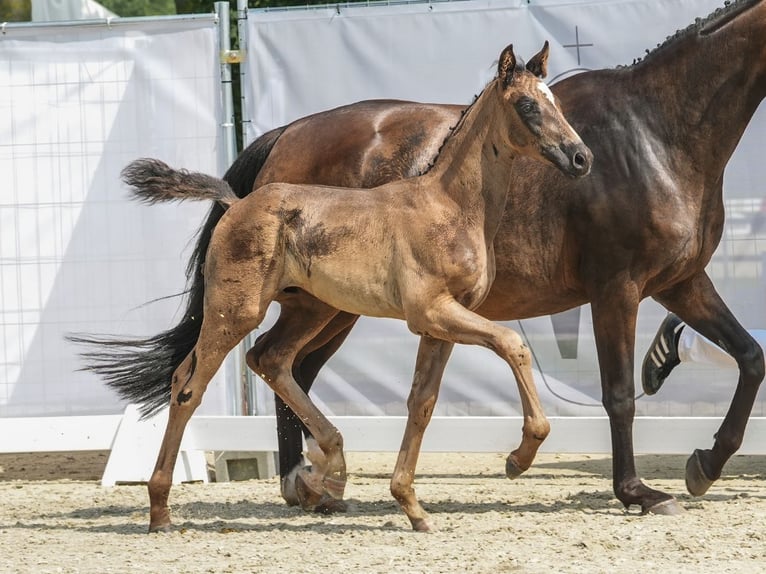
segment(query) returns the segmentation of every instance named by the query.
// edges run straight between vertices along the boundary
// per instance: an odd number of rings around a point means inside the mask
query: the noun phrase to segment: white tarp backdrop
[[[201,204],[144,206],[130,200],[119,179],[120,169],[137,157],[157,157],[174,165],[221,175],[225,168],[220,151],[221,100],[216,22],[212,15],[204,18],[57,26],[8,26],[0,38],[0,271],[0,417],[122,413],[125,405],[94,376],[80,371],[75,347],[63,339],[68,332],[152,335],[176,323],[179,297],[143,306],[148,301],[182,292],[185,281],[184,271],[194,235],[209,206]],[[224,394],[217,380],[207,402],[207,408],[223,415]]]
[[[212,16],[206,20],[101,23],[76,26],[7,26],[0,38],[0,316],[0,417],[121,413],[124,406],[96,377],[80,372],[74,348],[62,339],[68,331],[152,336],[178,320],[178,298],[145,305],[147,301],[181,292],[193,238],[208,207],[203,204],[143,206],[129,201],[118,174],[129,161],[141,156],[158,157],[174,165],[216,174],[223,174],[217,30]],[[492,75],[499,50],[510,42],[527,58],[547,39],[552,43],[550,81],[578,71],[630,63],[670,35],[720,5],[723,0],[627,0],[515,3],[487,1],[249,13],[248,79],[251,136],[316,111],[364,99],[386,97],[467,104]],[[766,326],[763,265],[766,235],[754,232],[752,221],[764,197],[766,120],[761,108],[744,137],[726,173],[727,228],[709,271],[720,291],[746,327]],[[404,414],[417,341],[398,321],[363,320],[320,376],[314,395],[328,414]],[[538,385],[549,415],[603,415],[589,310],[565,315],[555,331],[548,316],[509,325],[527,334],[536,359]],[[508,367],[487,350],[459,346],[450,361],[436,414],[519,415],[518,397]],[[638,400],[639,415],[722,415],[732,396],[736,373],[685,366],[657,398]],[[638,364],[664,312],[655,303],[643,304],[637,344]],[[228,414],[230,401],[220,375],[206,394],[202,413]],[[269,412],[269,392],[259,385],[260,412]],[[764,415],[764,401],[757,402],[753,415]]]
[[[527,58],[539,50],[545,40],[551,41],[549,83],[580,71],[629,64],[674,33],[721,6],[724,0],[630,0],[570,1],[539,0],[512,2],[490,0],[392,6],[331,7],[292,11],[248,12],[247,94],[251,117],[249,140],[267,130],[315,112],[365,99],[390,98],[449,103],[469,103],[492,76],[500,50],[511,41],[519,54]],[[752,122],[726,172],[727,225],[723,241],[708,269],[720,292],[747,328],[763,328],[766,324],[764,261],[766,235],[750,225],[764,198],[766,123],[763,106]],[[398,321],[362,319],[345,344],[320,375],[312,393],[328,414],[404,414],[418,340]],[[558,317],[565,326],[554,331],[551,319],[544,317],[508,324],[526,334],[535,354],[538,384],[548,415],[602,415],[600,384],[588,307]],[[488,350],[457,346],[449,364],[436,415],[520,415],[518,396],[507,366]],[[723,416],[736,386],[736,372],[684,365],[658,396],[637,401],[637,415]],[[637,369],[665,311],[652,301],[642,304],[637,341]],[[270,412],[269,393],[260,386],[260,412]],[[764,402],[758,401],[752,414],[764,415]]]

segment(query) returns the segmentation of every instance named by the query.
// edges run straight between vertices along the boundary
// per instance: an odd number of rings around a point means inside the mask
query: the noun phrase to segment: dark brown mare
[[[604,401],[611,426],[614,492],[623,505],[640,505],[644,511],[672,511],[678,508],[671,495],[648,487],[636,475],[632,438],[634,411],[634,339],[638,304],[644,297],[653,297],[705,336],[720,343],[738,362],[740,375],[730,408],[710,449],[696,450],[687,464],[687,486],[695,496],[704,493],[739,447],[764,370],[762,352],[719,297],[704,269],[720,240],[724,217],[722,186],[724,169],[747,125],[766,92],[766,1],[740,0],[689,26],[631,67],[582,73],[552,86],[568,117],[596,157],[590,177],[575,182],[544,166],[523,161],[513,185],[524,193],[512,193],[495,240],[497,280],[478,312],[495,320],[510,320],[556,313],[591,301]],[[458,120],[462,107],[381,101],[364,102],[309,117],[263,135],[243,152],[224,177],[241,197],[271,180],[354,186],[370,186],[419,173],[433,158],[441,142]],[[213,207],[189,265],[190,289],[186,313],[178,326],[147,340],[114,342],[93,365],[125,398],[143,404],[147,413],[167,405],[172,371],[191,349],[199,332],[203,287],[201,266],[211,233],[224,211]],[[297,357],[292,372],[307,391],[322,365],[342,343],[356,317],[341,312]],[[284,477],[303,462],[300,421],[278,401],[280,470]],[[283,300],[279,325],[263,337],[281,337],[292,323],[300,327],[302,294]],[[437,384],[450,349],[447,343],[430,366]],[[283,495],[296,502],[289,481],[283,480]]]
[[[209,382],[230,350],[261,323],[270,304],[285,292],[306,292],[300,326],[247,354],[247,365],[260,375],[307,426],[322,453],[322,462],[296,476],[304,505],[313,508],[326,497],[342,499],[347,476],[341,435],[314,405],[292,377],[291,367],[298,352],[342,309],[350,313],[404,319],[411,331],[421,336],[420,365],[441,359],[441,342],[481,345],[494,350],[513,370],[525,408],[521,445],[509,455],[509,464],[521,472],[529,467],[549,429],[534,386],[529,353],[518,334],[471,311],[485,299],[495,276],[493,240],[503,214],[516,156],[549,162],[571,177],[582,177],[590,171],[591,153],[566,121],[543,80],[547,65],[548,43],[525,67],[517,61],[510,45],[500,54],[496,78],[483,90],[444,143],[433,166],[419,177],[393,181],[363,193],[358,189],[282,183],[267,184],[257,193],[240,200],[224,180],[172,169],[157,160],[136,160],[122,172],[137,197],[149,202],[189,199],[211,199],[228,208],[212,236],[204,264],[205,294],[202,322],[197,342],[173,373],[169,420],[149,486],[151,531],[166,529],[171,525],[167,502],[177,455],[185,426],[198,405]],[[425,426],[421,419],[432,410],[436,396],[417,390],[427,375],[416,371],[402,448],[390,488],[416,530],[430,530],[429,519],[417,500],[413,486],[416,463]]]

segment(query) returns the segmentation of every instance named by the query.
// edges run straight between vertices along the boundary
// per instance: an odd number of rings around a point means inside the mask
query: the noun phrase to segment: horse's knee
[[[632,419],[635,414],[635,400],[632,394],[628,395],[617,394],[613,386],[609,392],[604,392],[602,402],[605,409],[610,418],[614,418],[622,420]]]
[[[505,353],[515,366],[522,368],[532,367],[532,360],[531,351],[522,338],[516,331],[509,329],[505,334],[503,341],[503,345],[505,348]]]

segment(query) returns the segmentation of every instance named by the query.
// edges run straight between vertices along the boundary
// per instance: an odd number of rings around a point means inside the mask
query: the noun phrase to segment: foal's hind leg
[[[345,339],[359,316],[337,311],[337,313],[317,335],[301,349],[293,363],[292,369],[293,377],[304,392],[308,393],[320,369],[337,350]],[[295,480],[305,463],[303,455],[303,434],[308,432],[293,411],[275,394],[279,458],[281,496],[290,505],[299,505],[300,501],[295,488]],[[271,329],[259,337],[253,348],[256,355],[273,344],[272,341],[281,337],[285,327],[297,319],[303,321],[305,299],[314,299],[310,294],[300,291],[280,294],[278,301],[281,307],[278,320]],[[321,512],[344,511],[346,506],[339,501],[332,500],[332,508],[321,506],[316,509]]]
[[[171,524],[170,515],[167,503],[172,483],[172,477],[184,430],[194,411],[201,402],[203,394],[209,382],[220,366],[227,353],[251,330],[257,327],[262,317],[257,317],[246,323],[241,323],[227,327],[219,317],[205,315],[200,336],[193,350],[175,370],[172,380],[171,399],[168,422],[155,467],[148,484],[150,503],[150,532],[168,530]]]
[[[425,334],[421,342],[414,385],[408,404],[408,419],[403,442],[391,486],[392,491],[416,530],[428,530],[431,526],[425,513],[418,501],[413,487],[415,468],[422,438],[438,394],[442,373],[452,346],[439,345],[435,339],[456,343],[480,345],[490,348],[509,364],[516,379],[521,397],[524,419],[521,444],[507,458],[506,473],[510,478],[514,478],[530,467],[540,445],[549,433],[550,426],[543,412],[532,376],[530,354],[518,335],[514,331],[498,325],[465,308],[452,298],[437,307],[407,310],[408,325],[413,332]]]
[[[296,495],[305,510],[337,511],[344,509],[336,502],[342,498],[346,480],[346,471],[342,437],[339,432],[319,411],[293,377],[292,372],[293,363],[300,350],[325,327],[330,320],[337,314],[337,310],[314,298],[304,298],[300,312],[282,314],[278,323],[269,331],[268,336],[260,338],[247,354],[247,365],[258,374],[300,419],[314,437],[321,453],[314,457],[315,463],[311,470],[299,469],[296,476]]]

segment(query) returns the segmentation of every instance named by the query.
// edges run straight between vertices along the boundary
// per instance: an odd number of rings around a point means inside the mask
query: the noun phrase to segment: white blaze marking
[[[555,105],[555,99],[553,94],[548,86],[542,81],[538,81],[538,88],[545,96],[551,103]]]

